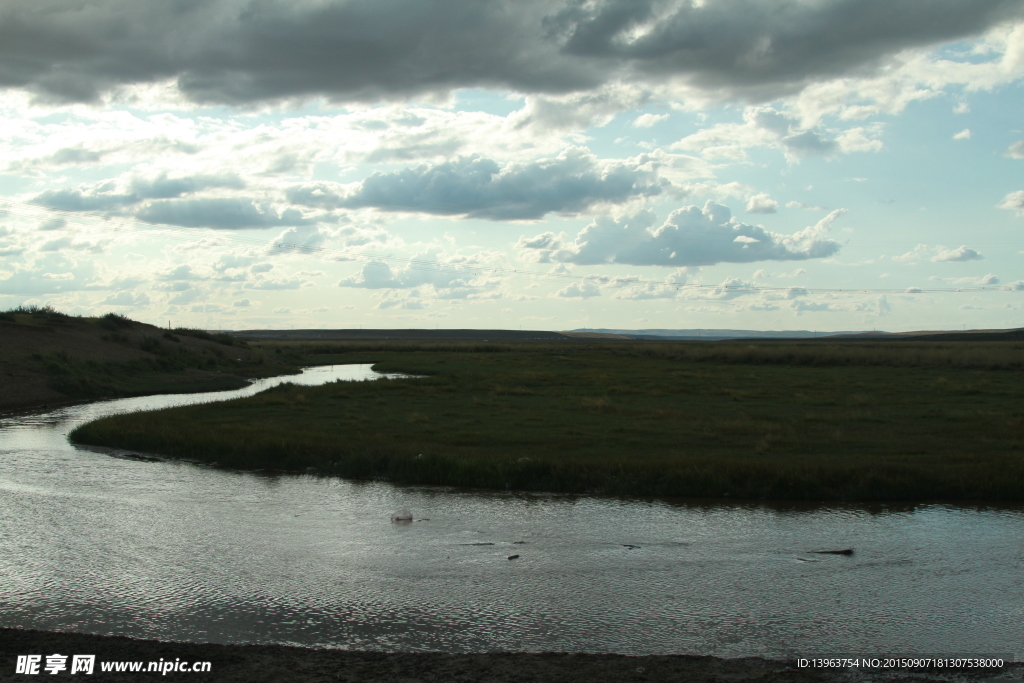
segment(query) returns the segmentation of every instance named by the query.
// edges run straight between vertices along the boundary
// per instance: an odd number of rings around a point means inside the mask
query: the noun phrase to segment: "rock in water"
[[[391,522],[410,522],[413,520],[413,516],[410,510],[406,508],[402,508],[396,512],[391,515]]]

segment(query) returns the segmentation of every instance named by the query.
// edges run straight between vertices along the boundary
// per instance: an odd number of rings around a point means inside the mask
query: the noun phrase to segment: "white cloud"
[[[962,246],[956,249],[944,249],[934,256],[931,260],[934,262],[959,262],[981,260],[985,258],[978,251]]]
[[[827,208],[822,206],[795,201],[790,201],[786,203],[786,208],[796,208],[808,210],[825,211],[829,210]]]
[[[0,279],[0,294],[27,295],[36,295],[97,289],[96,290],[110,289],[102,281],[96,266],[92,261],[73,258],[60,252],[48,252],[38,256],[29,263],[16,265],[11,269],[8,277]]]
[[[746,206],[746,212],[760,214],[772,214],[777,212],[778,206],[778,202],[772,199],[765,193],[761,193],[751,197]]]
[[[632,124],[634,127],[641,128],[649,128],[669,118],[669,114],[663,114],[657,115],[648,113],[640,116],[635,119]]]
[[[345,278],[338,282],[339,287],[412,290],[421,287],[434,298],[445,299],[466,299],[491,298],[497,295],[496,289],[500,283],[499,279],[489,274],[488,267],[494,260],[493,254],[453,255],[430,251],[415,255],[401,268],[393,267],[382,260],[376,259],[365,263],[358,274]]]
[[[299,278],[260,278],[250,282],[246,282],[243,286],[244,289],[263,290],[296,290],[314,285],[310,281]]]
[[[314,225],[290,227],[275,238],[267,249],[267,254],[296,253],[313,253],[321,249],[327,238],[326,232]]]
[[[995,285],[1000,283],[1000,279],[993,274],[986,274],[988,275],[977,277],[947,278],[946,280],[955,285],[970,286],[986,286]]]
[[[793,300],[789,305],[791,310],[795,311],[798,316],[808,312],[833,312],[838,310],[830,304],[826,302],[814,302],[799,300]]]
[[[1024,159],[1024,140],[1020,140],[1011,144],[1008,148],[1005,154],[1007,157],[1019,159]]]
[[[600,289],[595,283],[588,281],[577,283],[573,283],[557,292],[555,296],[566,298],[590,298],[600,296]]]
[[[807,127],[793,114],[777,110],[771,107],[747,107],[743,113],[743,124],[720,123],[685,137],[670,146],[672,150],[694,151],[707,158],[731,161],[747,161],[747,148],[764,147],[781,150],[790,162],[813,156],[831,157],[839,153],[880,151],[882,143],[878,138],[882,131],[881,124],[838,131],[828,131],[820,127]]]
[[[287,193],[291,202],[325,209],[373,207],[384,210],[428,213],[438,215],[458,215],[495,220],[539,219],[549,212],[577,213],[602,203],[618,204],[636,198],[660,194],[665,183],[657,179],[658,157],[645,155],[624,161],[600,161],[583,148],[568,148],[555,158],[526,162],[512,162],[502,167],[495,160],[479,157],[461,157],[453,161],[384,173],[377,172],[355,186],[321,183],[293,187]]]
[[[123,291],[116,294],[111,295],[99,302],[99,305],[131,306],[135,307],[140,306],[148,306],[151,302],[150,298],[144,293],[133,294],[133,293]]]
[[[426,308],[426,304],[420,300],[411,299],[387,298],[378,303],[377,308],[381,309],[398,308],[413,310],[420,310]]]
[[[600,217],[581,231],[572,244],[551,233],[520,239],[516,246],[538,262],[560,262],[587,265],[614,263],[638,265],[685,266],[708,265],[724,262],[752,262],[764,260],[799,260],[828,257],[838,252],[840,244],[825,237],[832,222],[844,213],[840,210],[834,211],[814,225],[791,235],[772,233],[762,228],[733,221],[728,207],[708,201],[703,208],[691,206],[673,212],[659,228],[652,229],[655,217],[652,212],[644,211],[618,221],[607,217]]]
[[[963,245],[958,248],[953,249],[942,246],[931,246],[924,244],[918,244],[914,249],[901,255],[892,257],[892,260],[913,264],[928,258],[931,262],[960,262],[981,260],[985,257],[975,250]]]
[[[1013,192],[1006,195],[997,207],[1008,210],[1012,210],[1018,213],[1018,215],[1024,215],[1024,190]]]
[[[969,140],[971,137],[971,132],[969,128],[965,128],[952,136],[952,139],[957,140]]]

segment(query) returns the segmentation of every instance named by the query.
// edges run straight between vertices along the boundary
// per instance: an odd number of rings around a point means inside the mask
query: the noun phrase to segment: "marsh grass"
[[[250,398],[223,403],[107,418],[75,430],[73,440],[202,460],[240,469],[314,470],[325,474],[417,484],[658,496],[842,500],[1024,500],[1024,374],[1018,371],[1021,346],[951,344],[894,348],[804,344],[733,345],[715,344],[559,346],[537,345],[444,348],[404,345],[333,344],[319,347],[321,356],[377,363],[378,370],[422,374],[423,378],[305,387],[285,385]],[[300,352],[318,355],[309,345]]]

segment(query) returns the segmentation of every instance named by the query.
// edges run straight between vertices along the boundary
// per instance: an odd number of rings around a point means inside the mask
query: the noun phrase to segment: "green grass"
[[[655,496],[833,500],[1024,500],[1024,375],[1019,370],[1022,345],[971,344],[920,345],[806,344],[777,342],[756,344],[469,345],[447,349],[409,345],[338,344],[282,350],[356,362],[378,361],[377,369],[425,374],[426,378],[302,387],[286,385],[257,396],[226,403],[107,418],[76,429],[72,440],[202,460],[242,469],[304,470],[311,467],[324,474],[418,484]]]

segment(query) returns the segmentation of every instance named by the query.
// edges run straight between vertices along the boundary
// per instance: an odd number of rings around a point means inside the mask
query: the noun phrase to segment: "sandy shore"
[[[867,675],[862,672],[831,672],[796,668],[795,663],[752,658],[736,659],[680,655],[636,657],[606,654],[527,653],[451,654],[437,653],[389,653],[312,649],[267,645],[230,645],[178,643],[78,634],[0,628],[0,682],[40,680],[34,676],[15,673],[17,656],[33,654],[46,655],[96,654],[96,668],[92,675],[76,674],[80,681],[136,681],[154,679],[259,683],[272,682],[412,683],[417,682],[578,683],[630,681],[656,683],[723,682],[742,683],[747,681],[805,683],[832,681],[888,681],[906,683],[918,681],[1018,681],[1024,672],[1024,665],[1012,665],[1002,672],[991,671],[972,676],[964,673],[920,674],[892,671]],[[115,661],[168,662],[178,659],[189,662],[210,662],[210,673],[101,673],[99,663]],[[66,669],[53,678],[40,668],[41,680],[59,680],[70,675]]]

